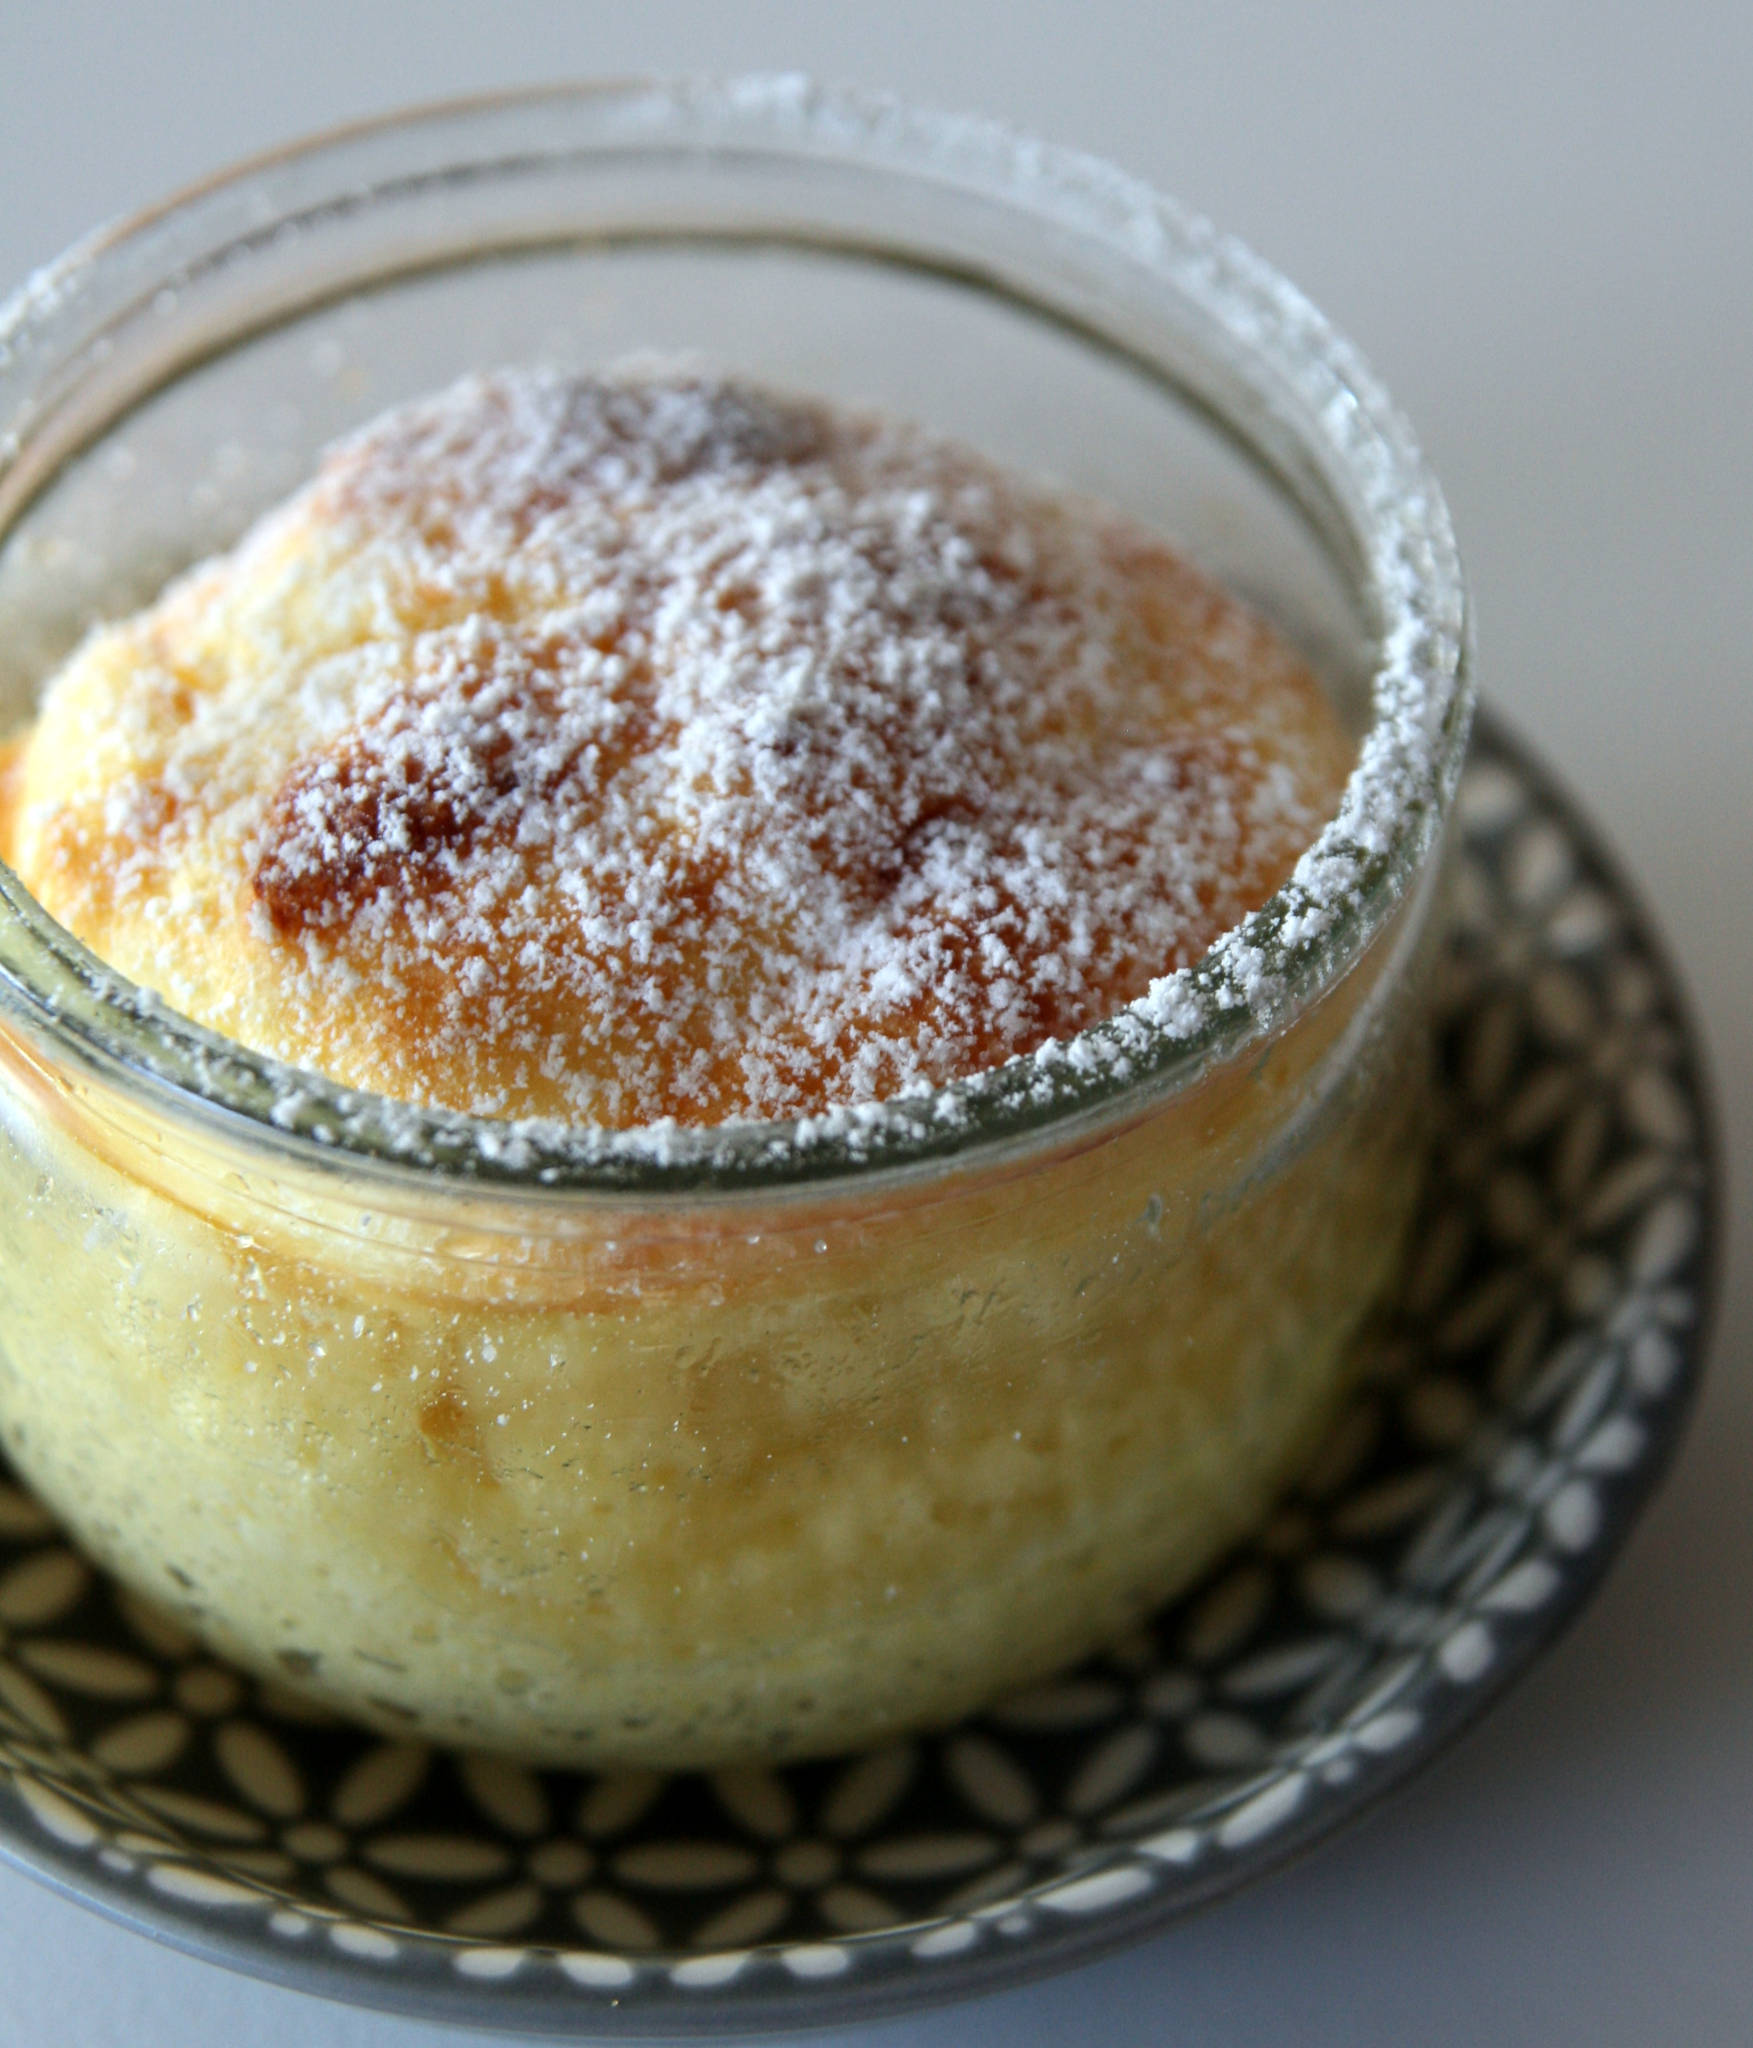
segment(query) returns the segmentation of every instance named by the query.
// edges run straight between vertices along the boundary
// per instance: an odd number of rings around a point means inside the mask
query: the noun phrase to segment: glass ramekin
[[[381,1727],[555,1763],[679,1765],[827,1753],[951,1719],[1111,1638],[1256,1522],[1334,1406],[1360,1324],[1393,1268],[1417,1178],[1433,882],[1470,716],[1461,584],[1442,498],[1374,378],[1297,293],[1236,244],[1111,169],[995,129],[787,80],[570,89],[461,104],[364,125],[250,164],[89,242],[29,283],[0,317],[0,678],[12,720],[86,625],[129,609],[303,478],[334,433],[472,367],[694,353],[774,384],[890,407],[1153,524],[1267,613],[1316,661],[1361,744],[1346,802],[1283,890],[1200,962],[1102,1026],[935,1094],[803,1122],[609,1133],[425,1113],[276,1065],[175,1016],[94,960],[0,869],[0,1426],[11,1458],[95,1557],[236,1659]]]

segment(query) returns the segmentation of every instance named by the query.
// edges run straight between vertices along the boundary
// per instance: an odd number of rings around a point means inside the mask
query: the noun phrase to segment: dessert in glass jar
[[[7,766],[0,976],[0,1423],[10,1455],[92,1552],[235,1658],[382,1726],[552,1762],[680,1765],[825,1753],[949,1719],[1098,1645],[1180,1587],[1258,1518],[1333,1408],[1358,1326],[1390,1273],[1416,1181],[1429,900],[1468,713],[1455,568],[1440,500],[1367,374],[1287,286],[1125,181],[987,130],[785,85],[543,95],[385,123],[247,170],[71,259],[57,289],[15,309],[0,605],[21,732]]]

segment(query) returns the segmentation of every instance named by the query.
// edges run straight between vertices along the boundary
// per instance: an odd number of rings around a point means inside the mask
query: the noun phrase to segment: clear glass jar
[[[1345,807],[1281,893],[1193,969],[1079,1038],[927,1097],[805,1123],[612,1133],[496,1125],[351,1094],[181,1021],[94,961],[0,870],[0,1430],[17,1465],[96,1557],[234,1657],[382,1726],[556,1762],[681,1764],[830,1752],[954,1716],[1093,1647],[1181,1586],[1259,1517],[1334,1405],[1358,1328],[1392,1268],[1416,1183],[1433,880],[1470,714],[1459,576],[1442,499],[1374,379],[1303,300],[1247,253],[1115,172],[989,128],[782,81],[516,95],[374,123],[249,165],[72,252],[0,315],[0,689],[13,722],[86,624],[128,610],[299,482],[334,433],[473,367],[694,351],[775,385],[885,406],[1132,512],[1262,608],[1314,659],[1361,744]]]

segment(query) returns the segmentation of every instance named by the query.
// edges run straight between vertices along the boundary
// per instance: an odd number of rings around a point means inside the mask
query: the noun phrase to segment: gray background
[[[1714,1052],[1731,1165],[1733,1241],[1712,1379],[1680,1467],[1586,1621],[1465,1746],[1363,1827],[1296,1868],[1138,1950],[1028,1990],[839,2040],[880,2048],[1099,2043],[1729,2044],[1753,2040],[1753,1419],[1748,1171],[1753,1159],[1753,690],[1748,679],[1753,510],[1753,10],[1742,1],[1491,0],[1196,7],[1178,0],[884,0],[880,6],[692,0],[320,0],[246,7],[212,0],[0,0],[0,280],[13,280],[88,227],[237,157],[317,126],[427,96],[587,73],[794,68],[997,116],[1110,156],[1216,216],[1292,275],[1366,349],[1416,423],[1450,494],[1476,592],[1483,685],[1611,831],[1668,928]],[[434,2048],[477,2038],[318,2004],[168,1954],[0,1871],[0,2041]]]

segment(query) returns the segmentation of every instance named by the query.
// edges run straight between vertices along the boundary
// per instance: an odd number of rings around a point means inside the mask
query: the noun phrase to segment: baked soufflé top
[[[8,760],[0,849],[48,910],[109,964],[232,1039],[346,1084],[432,1107],[614,1127],[791,1118],[933,1088],[1082,1030],[1190,962],[1277,888],[1335,808],[1356,753],[1309,669],[1274,631],[1143,529],[1085,500],[1048,491],[922,429],[708,374],[486,374],[388,414],[329,452],[312,483],[138,616],[93,632],[57,676]]]

